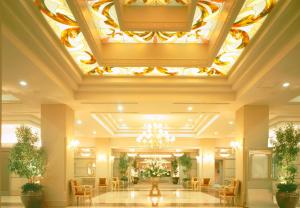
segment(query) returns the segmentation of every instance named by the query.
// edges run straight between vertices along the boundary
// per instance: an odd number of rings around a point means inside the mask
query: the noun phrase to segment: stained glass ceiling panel
[[[121,31],[115,7],[115,4],[113,0],[88,0],[88,7],[93,17],[96,26],[99,32],[99,37],[102,42],[119,43],[197,43],[204,44],[208,42],[218,20],[223,4],[221,0],[199,0],[197,3],[195,13],[192,24],[192,29],[188,32],[166,31]]]
[[[34,0],[35,4],[39,9],[48,23],[57,35],[62,43],[78,65],[80,67],[84,74],[99,76],[139,76],[143,75],[148,76],[197,76],[201,77],[214,76],[226,76],[241,54],[259,29],[270,12],[278,0],[246,0],[220,50],[211,67],[201,67],[201,66],[192,68],[180,67],[163,67],[159,66],[155,67],[119,67],[99,66],[86,41],[81,31],[79,26],[65,0]],[[109,0],[102,0],[106,2]],[[218,2],[220,0],[214,0]]]
[[[183,6],[188,4],[191,2],[188,0],[125,0],[125,5],[132,6]]]

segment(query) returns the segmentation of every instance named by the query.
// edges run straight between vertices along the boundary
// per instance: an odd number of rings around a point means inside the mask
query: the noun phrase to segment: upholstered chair
[[[99,178],[99,181],[98,186],[99,190],[103,188],[106,190],[104,191],[107,191],[108,185],[108,183],[107,178]]]
[[[120,186],[120,181],[118,177],[113,177],[111,182],[112,184],[112,190],[119,190]]]
[[[222,202],[230,203],[231,205],[235,205],[236,203],[236,201],[240,191],[240,183],[242,183],[238,180],[233,180],[229,186],[225,186],[224,188],[220,190],[219,195],[220,200],[220,204],[222,204]]]
[[[78,181],[76,180],[70,180],[71,189],[73,197],[77,200],[76,201],[77,207],[79,204],[79,200],[81,199],[85,200],[86,198],[89,199],[90,205],[92,204],[92,187],[88,185],[80,185]]]

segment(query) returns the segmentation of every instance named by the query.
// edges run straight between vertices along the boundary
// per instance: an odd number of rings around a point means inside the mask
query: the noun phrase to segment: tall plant
[[[191,170],[192,166],[192,160],[190,156],[185,153],[185,154],[180,157],[179,158],[179,162],[183,169],[183,172],[187,179],[188,177],[189,179],[189,171]]]
[[[279,172],[279,176],[280,184],[276,187],[278,187],[279,191],[288,192],[292,192],[296,190],[297,186],[295,182],[295,178],[297,173],[297,168],[294,162],[297,158],[297,154],[299,153],[300,149],[298,145],[300,141],[300,131],[295,128],[292,123],[288,123],[284,128],[279,128],[276,132],[276,140],[273,148],[275,163],[277,165]]]
[[[130,162],[128,157],[127,154],[123,154],[120,156],[119,163],[119,170],[121,175],[122,175],[121,179],[124,180],[128,180],[126,176],[126,173],[128,169],[129,165]]]
[[[14,173],[20,176],[28,179],[28,183],[22,186],[22,193],[26,193],[30,191],[36,192],[41,190],[41,185],[37,184],[36,178],[43,175],[45,171],[46,159],[45,153],[43,149],[39,148],[34,145],[37,142],[38,138],[36,134],[32,133],[31,128],[25,126],[21,126],[16,129],[16,136],[18,141],[16,145],[11,149],[9,160],[9,170]]]
[[[178,162],[176,158],[171,161],[171,166],[174,178],[175,177],[179,176],[178,175]]]

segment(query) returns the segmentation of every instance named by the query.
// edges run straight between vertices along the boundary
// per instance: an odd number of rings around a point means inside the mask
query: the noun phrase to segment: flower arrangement
[[[166,167],[164,165],[162,160],[159,160],[155,159],[153,160],[147,160],[146,162],[147,164],[145,168],[144,169],[144,176],[147,177],[157,177],[168,176],[170,175],[169,171],[167,171]]]

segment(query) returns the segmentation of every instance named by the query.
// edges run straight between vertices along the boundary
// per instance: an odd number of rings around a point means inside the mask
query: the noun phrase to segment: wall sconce
[[[201,161],[201,156],[199,155],[195,157],[197,158],[196,159],[199,164]]]
[[[72,140],[71,140],[69,144],[69,148],[76,149],[79,145],[80,144],[79,140],[74,139]]]
[[[106,161],[106,155],[104,154],[98,154],[97,159],[99,161]]]
[[[115,157],[116,156],[110,156],[109,159],[110,157],[110,161],[114,161]]]
[[[239,141],[231,141],[230,144],[231,148],[236,151],[238,149],[242,146],[241,145]]]
[[[214,161],[214,156],[211,154],[206,154],[203,158],[203,162],[209,163]]]

